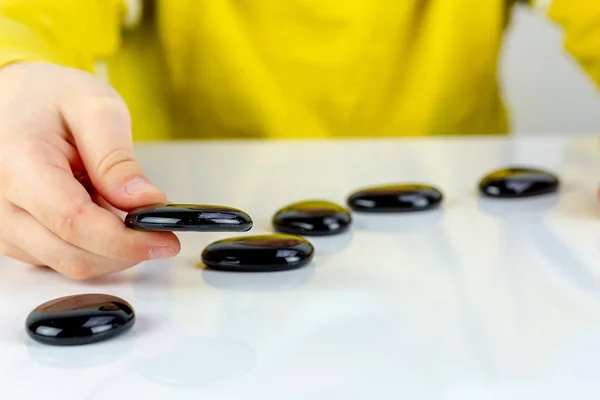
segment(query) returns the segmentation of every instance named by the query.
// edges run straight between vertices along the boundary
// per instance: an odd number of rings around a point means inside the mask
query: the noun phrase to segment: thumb
[[[148,204],[166,203],[166,194],[150,183],[134,153],[131,129],[131,118],[125,102],[107,86],[100,91],[102,95],[92,95],[75,90],[70,92],[69,98],[59,102],[62,114],[73,135],[75,144],[92,183],[101,196],[116,208],[127,211]],[[93,82],[93,84],[105,85],[103,82]]]

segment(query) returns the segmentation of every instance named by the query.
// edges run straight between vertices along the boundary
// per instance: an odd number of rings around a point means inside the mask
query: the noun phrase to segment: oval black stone
[[[127,227],[138,230],[163,231],[185,231],[208,232],[244,232],[250,230],[253,225],[251,217],[246,213],[240,210],[224,206],[180,204],[170,204],[165,205],[141,207],[129,213],[125,219],[125,223]]]
[[[423,184],[397,184],[366,188],[357,191],[350,195],[347,201],[348,205],[352,210],[362,212],[409,212],[430,210],[438,207],[441,203],[443,199],[443,195],[440,190],[432,186]]]
[[[313,257],[314,249],[311,243],[301,237],[284,234],[273,234],[269,235],[248,236],[224,239],[213,243],[207,246],[202,253],[202,262],[209,268],[219,270],[241,272],[268,272],[289,270],[299,268],[309,263]]]
[[[43,304],[34,309],[28,316],[26,320],[26,331],[31,338],[41,343],[58,346],[84,345],[107,340],[123,333],[130,329],[135,322],[135,316],[133,308],[124,300],[114,296],[103,294],[82,294],[58,298]]]
[[[559,179],[552,173],[541,169],[522,167],[511,167],[493,171],[482,178],[479,183],[479,189],[482,194],[487,197],[500,198],[522,198],[542,195],[557,192],[559,185]]]
[[[352,219],[349,211],[343,207],[332,202],[321,200],[309,200],[291,204],[277,211],[273,218],[272,222],[275,230],[279,232],[297,235],[316,236],[326,236],[339,234],[345,232],[350,226]]]

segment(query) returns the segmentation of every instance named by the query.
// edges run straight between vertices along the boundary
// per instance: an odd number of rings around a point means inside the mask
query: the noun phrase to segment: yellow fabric
[[[134,134],[137,140],[208,138],[307,138],[506,133],[509,127],[497,79],[497,61],[510,11],[510,0],[321,0],[240,1],[236,0],[156,0],[153,12],[145,9],[146,19],[129,31],[121,28],[129,6],[123,0],[0,0],[0,66],[19,60],[43,60],[92,71],[98,61],[107,61],[110,81],[128,102],[134,122]],[[565,45],[596,83],[600,83],[600,0],[554,0],[547,15],[565,29]]]

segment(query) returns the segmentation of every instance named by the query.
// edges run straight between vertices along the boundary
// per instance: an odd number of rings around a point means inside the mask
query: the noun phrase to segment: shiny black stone
[[[277,211],[273,218],[272,222],[275,230],[279,232],[297,235],[316,236],[326,236],[339,234],[345,232],[350,226],[352,220],[349,211],[343,207],[332,202],[320,200],[310,200],[291,204]]]
[[[202,262],[209,268],[218,270],[242,272],[266,272],[290,270],[302,267],[310,262],[314,253],[314,249],[311,243],[298,236],[283,234],[274,234],[271,235],[246,236],[226,239],[212,243],[205,248],[202,254]]]
[[[443,199],[443,195],[440,190],[430,185],[418,184],[399,184],[365,188],[357,191],[350,195],[347,201],[349,207],[354,211],[380,213],[405,212],[423,211],[437,208],[441,203]]]
[[[483,196],[497,198],[522,198],[542,195],[557,192],[559,185],[559,180],[555,175],[550,172],[535,168],[519,167],[511,167],[494,171],[483,177],[479,183],[479,190]]]
[[[58,346],[66,346],[90,344],[110,339],[129,330],[135,324],[135,316],[133,308],[124,300],[114,296],[103,294],[81,294],[54,299],[35,308],[28,316],[26,320],[26,331],[31,338],[41,343]]]
[[[253,225],[251,217],[243,211],[225,206],[176,204],[152,206],[139,208],[129,213],[125,219],[125,223],[127,227],[138,230],[163,231],[186,231],[209,232],[244,232],[250,230]]]

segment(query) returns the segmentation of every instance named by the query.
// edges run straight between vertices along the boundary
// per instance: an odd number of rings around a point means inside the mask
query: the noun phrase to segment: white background
[[[543,16],[522,8],[517,8],[505,43],[501,73],[507,105],[511,113],[514,133],[520,134],[565,133],[600,133],[600,93],[591,80],[582,71],[577,64],[563,49],[563,35],[559,26],[555,25]]]

